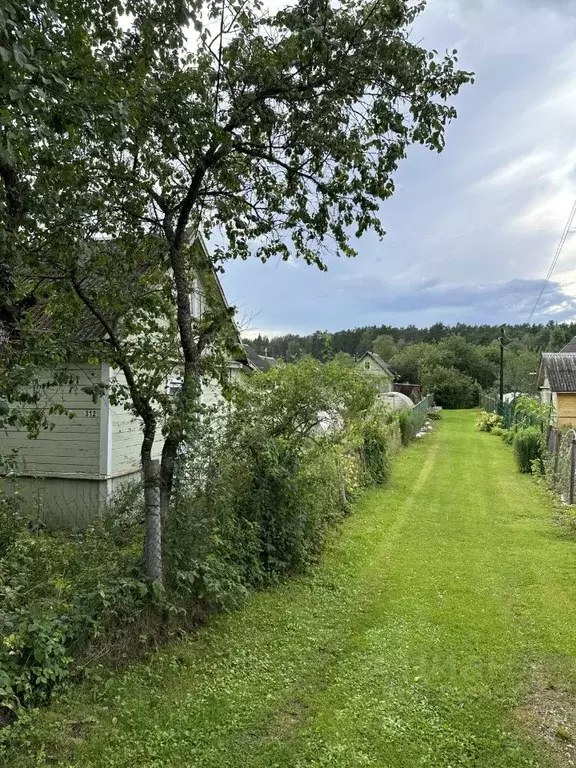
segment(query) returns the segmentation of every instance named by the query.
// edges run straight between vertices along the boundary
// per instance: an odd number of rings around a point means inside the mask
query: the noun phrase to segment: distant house
[[[538,383],[542,403],[552,405],[554,410],[554,417],[558,426],[576,426],[576,336],[559,353],[543,353],[538,376]]]
[[[267,349],[265,354],[261,355],[257,353],[248,345],[244,343],[244,347],[249,362],[258,370],[261,372],[266,372],[279,364],[276,359],[267,355]]]
[[[393,388],[394,375],[384,360],[379,356],[372,352],[365,352],[356,363],[357,368],[373,376],[378,385],[378,389],[382,392],[391,392]]]
[[[95,384],[126,383],[122,373],[103,362],[76,361],[65,368],[77,380],[74,387],[67,385],[50,387],[46,392],[46,402],[63,407],[66,413],[50,416],[53,429],[42,431],[36,439],[29,439],[25,430],[8,426],[0,430],[0,448],[4,453],[15,449],[18,453],[17,477],[0,483],[11,488],[17,487],[30,508],[42,513],[49,521],[78,525],[86,524],[125,482],[140,477],[141,422],[121,405],[112,405],[106,396],[94,400],[88,392]],[[193,282],[193,294],[190,298],[194,317],[202,318],[208,296],[228,307],[222,287],[214,270],[209,270],[203,278],[197,277]],[[258,368],[247,359],[237,329],[232,319],[227,334],[230,347],[238,350],[227,362],[229,380],[235,382]],[[207,405],[217,404],[223,399],[217,382],[204,383],[201,399]],[[166,392],[173,393],[179,389],[183,380],[176,371],[166,382]],[[82,334],[101,334],[100,328],[87,317]],[[154,458],[160,458],[163,442],[159,428],[154,448]],[[207,258],[206,246],[201,238],[197,238],[193,247],[201,248]],[[45,376],[50,381],[50,371]]]

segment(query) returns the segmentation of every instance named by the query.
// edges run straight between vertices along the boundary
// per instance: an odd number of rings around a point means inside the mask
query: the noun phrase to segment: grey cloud
[[[457,310],[463,321],[470,321],[480,314],[488,321],[492,319],[497,322],[513,317],[516,322],[527,321],[542,287],[542,280],[516,279],[505,282],[474,285],[456,285],[444,283],[439,280],[425,280],[401,286],[394,282],[356,280],[347,281],[345,292],[363,304],[365,311],[376,313],[397,313],[431,312],[436,313],[439,319],[446,316],[446,310]],[[576,315],[576,298],[567,295],[559,283],[551,282],[547,287],[538,305],[537,317],[542,321],[553,319],[573,319]]]

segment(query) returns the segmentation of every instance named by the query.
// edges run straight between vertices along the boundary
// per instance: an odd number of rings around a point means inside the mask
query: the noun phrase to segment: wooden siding
[[[556,400],[556,404],[557,422],[559,426],[576,426],[576,392],[574,393],[557,393]]]
[[[142,424],[140,419],[134,417],[132,413],[120,405],[111,406],[106,400],[103,405],[108,411],[111,426],[110,430],[112,443],[111,456],[111,471],[110,476],[115,477],[138,472],[141,466],[140,455],[142,436]],[[158,427],[153,453],[153,458],[160,458],[163,442],[161,431],[161,426]],[[124,375],[117,372],[114,376],[114,380],[125,386]]]
[[[41,520],[53,528],[85,527],[96,517],[105,504],[107,488],[106,481],[89,479],[48,477],[21,477],[17,478],[0,478],[0,488],[10,493],[17,491],[23,500],[26,514],[32,520]]]
[[[360,361],[357,365],[358,369],[373,376],[377,377],[379,391],[391,391],[392,389],[393,379],[371,358],[368,355],[366,358]]]
[[[100,469],[100,403],[94,403],[91,396],[79,389],[100,380],[100,365],[71,365],[70,370],[78,379],[77,387],[64,386],[54,387],[47,390],[43,405],[54,404],[62,405],[72,415],[54,415],[49,418],[54,427],[50,430],[43,430],[36,439],[29,439],[24,429],[8,428],[0,433],[0,443],[3,450],[18,449],[21,474],[35,476],[69,476],[98,477]]]

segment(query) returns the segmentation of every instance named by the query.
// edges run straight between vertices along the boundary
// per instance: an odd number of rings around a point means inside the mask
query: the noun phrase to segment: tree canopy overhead
[[[378,205],[394,193],[394,173],[412,142],[442,151],[446,124],[457,115],[450,101],[472,76],[456,67],[456,51],[440,56],[411,40],[410,29],[425,3],[400,0],[299,0],[271,13],[260,0],[33,0],[6,0],[0,11],[0,341],[12,348],[10,369],[0,373],[0,386],[13,393],[39,370],[93,353],[124,373],[128,385],[120,395],[143,424],[142,464],[146,471],[159,424],[164,432],[161,478],[167,506],[178,447],[189,435],[189,415],[194,412],[202,379],[210,369],[206,350],[213,348],[225,318],[208,310],[201,323],[191,316],[192,277],[199,267],[188,234],[199,231],[209,238],[219,230],[215,262],[231,258],[298,257],[324,270],[326,254],[354,255],[348,236],[384,232]],[[81,344],[71,332],[78,309],[88,312],[103,331],[96,344]],[[182,391],[172,402],[161,396],[156,384],[177,366],[182,369]],[[41,340],[27,320],[31,308],[40,303],[55,310]],[[135,332],[156,342],[134,345]]]

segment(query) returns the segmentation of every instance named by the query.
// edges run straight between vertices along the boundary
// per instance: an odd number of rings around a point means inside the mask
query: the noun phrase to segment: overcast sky
[[[456,101],[459,117],[448,129],[446,150],[438,155],[415,145],[396,176],[397,190],[393,199],[382,206],[381,217],[388,234],[382,242],[368,235],[357,243],[358,259],[330,261],[328,274],[302,264],[246,262],[228,265],[223,281],[229,301],[238,308],[239,319],[255,334],[307,333],[319,329],[335,330],[370,324],[429,325],[435,322],[523,322],[528,319],[576,196],[576,0],[430,0],[412,36],[430,49],[458,48],[461,67],[476,72],[476,84],[466,87]],[[576,319],[576,238],[569,239],[535,319],[539,321]]]

